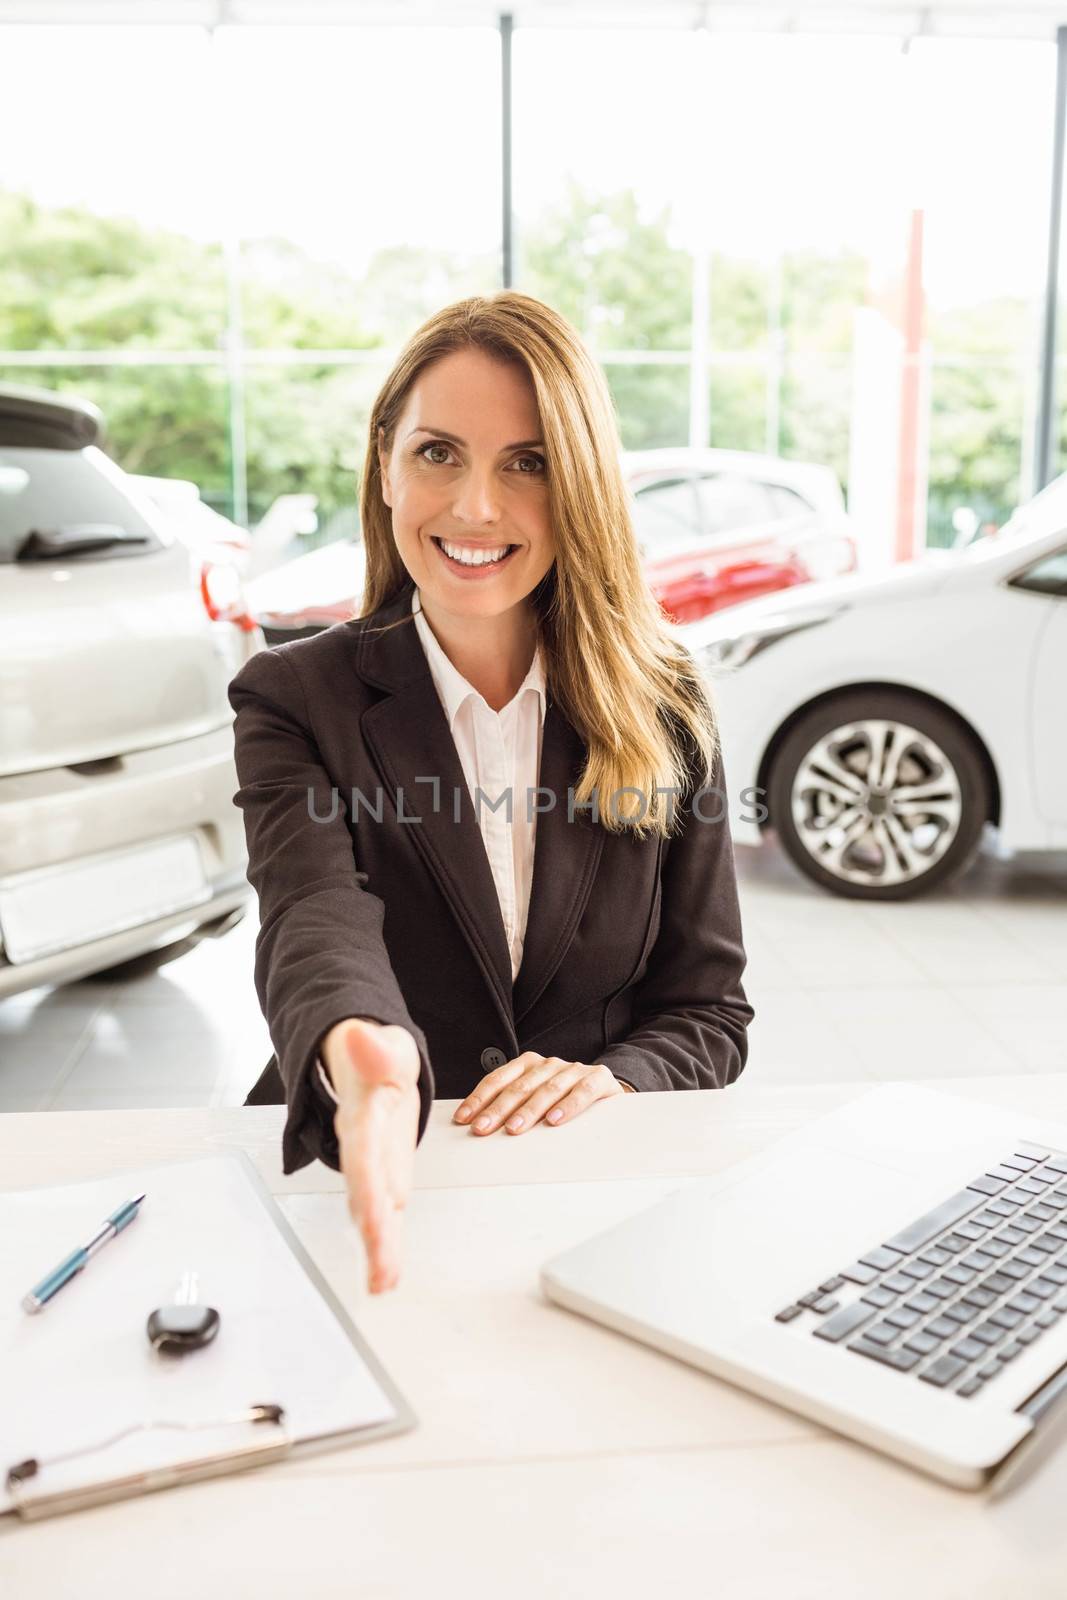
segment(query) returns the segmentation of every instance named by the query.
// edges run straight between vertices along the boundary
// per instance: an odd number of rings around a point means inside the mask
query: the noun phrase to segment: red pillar
[[[911,216],[901,309],[904,355],[900,400],[895,557],[898,562],[912,559],[916,554],[916,501],[919,471],[918,452],[920,441],[921,368],[920,363],[923,334],[923,211],[914,209]]]

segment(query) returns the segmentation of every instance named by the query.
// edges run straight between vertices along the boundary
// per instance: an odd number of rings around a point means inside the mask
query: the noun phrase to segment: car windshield
[[[87,525],[104,525],[145,540],[146,550],[158,545],[153,530],[113,480],[97,452],[0,446],[0,563],[13,562],[17,551],[32,531],[45,532]]]
[[[1017,546],[1024,547],[1032,541],[1067,528],[1067,474],[1063,474],[1051,482],[1024,506],[1020,507],[998,531],[964,547],[960,554],[970,560],[977,561],[998,558]]]

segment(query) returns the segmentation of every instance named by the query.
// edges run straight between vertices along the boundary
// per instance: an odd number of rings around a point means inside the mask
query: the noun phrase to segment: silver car
[[[236,785],[227,684],[264,639],[244,608],[237,572],[206,560],[175,535],[152,503],[98,447],[102,419],[93,406],[47,392],[0,386],[0,996],[93,973],[239,912],[249,894],[242,822],[231,801]]]

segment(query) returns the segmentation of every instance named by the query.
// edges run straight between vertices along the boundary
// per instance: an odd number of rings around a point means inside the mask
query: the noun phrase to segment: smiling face
[[[391,510],[394,538],[402,562],[419,589],[427,613],[462,618],[496,618],[520,608],[554,563],[555,546],[550,517],[545,455],[533,384],[521,365],[501,361],[474,347],[450,353],[423,370],[412,386],[396,428],[392,451],[386,456],[380,428],[378,442],[383,498]]]

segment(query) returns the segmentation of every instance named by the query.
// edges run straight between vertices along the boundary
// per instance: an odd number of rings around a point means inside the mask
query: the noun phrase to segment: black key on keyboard
[[[970,1304],[981,1310],[986,1309],[998,1299],[996,1294],[980,1286],[972,1286],[961,1298],[961,1303]]]
[[[966,1189],[950,1197],[932,1210],[917,1219],[884,1243],[886,1248],[909,1254],[930,1242],[944,1229],[950,1227],[981,1205],[981,1197],[977,1192]]]
[[[874,1314],[873,1309],[861,1301],[841,1309],[829,1317],[813,1330],[815,1337],[831,1342],[838,1342],[870,1320]]]
[[[944,1354],[935,1361],[932,1365],[919,1375],[921,1380],[928,1382],[939,1387],[943,1387],[949,1383],[965,1369],[966,1362],[949,1354]]]
[[[859,1258],[861,1264],[870,1266],[880,1271],[888,1269],[896,1265],[900,1258],[900,1252],[882,1247],[877,1247]]]
[[[972,1181],[968,1186],[970,1190],[987,1195],[995,1196],[1007,1187],[1009,1180],[1002,1178],[996,1178],[984,1173]]]
[[[915,1326],[921,1319],[920,1313],[899,1305],[896,1309],[887,1314],[885,1321],[895,1327],[901,1329],[908,1329]]]
[[[1028,1283],[1027,1292],[1032,1295],[1037,1296],[1043,1301],[1051,1298],[1057,1293],[1058,1285],[1043,1277],[1039,1276]]]
[[[920,1355],[903,1347],[892,1349],[870,1343],[862,1337],[847,1345],[849,1349],[901,1371],[908,1371],[919,1363]]]
[[[840,1275],[846,1279],[861,1285],[866,1285],[874,1281],[879,1275],[878,1270],[857,1260],[850,1266],[842,1269]]]
[[[967,1239],[973,1241],[980,1240],[987,1230],[987,1224],[979,1223],[975,1218],[967,1222],[958,1225],[958,1231]]]

